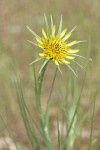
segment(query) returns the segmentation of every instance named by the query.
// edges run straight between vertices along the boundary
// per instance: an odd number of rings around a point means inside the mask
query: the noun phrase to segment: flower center
[[[43,42],[43,46],[44,52],[43,53],[48,57],[55,60],[59,61],[66,58],[66,53],[67,55],[68,49],[67,44],[60,39],[54,38],[48,38],[50,39],[45,39]]]

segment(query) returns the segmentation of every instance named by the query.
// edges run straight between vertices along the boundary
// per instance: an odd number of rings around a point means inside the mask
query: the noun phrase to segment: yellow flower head
[[[71,46],[77,42],[75,41],[73,42],[68,44],[66,41],[69,37],[70,37],[71,33],[66,34],[66,30],[68,29],[65,29],[59,34],[54,33],[56,32],[56,28],[53,24],[53,26],[51,30],[51,34],[48,36],[43,28],[42,31],[43,37],[41,39],[38,37],[36,37],[37,42],[39,43],[38,46],[39,47],[44,51],[38,55],[41,57],[45,57],[45,58],[53,60],[57,66],[61,63],[69,64],[71,63],[67,60],[70,59],[68,60],[73,59],[76,57],[70,56],[69,55],[69,54],[78,52],[78,50],[74,50],[70,49],[70,45]]]
[[[57,31],[56,27],[53,23],[53,19],[51,15],[51,27],[49,27],[46,16],[45,17],[46,27],[46,31],[43,27],[42,30],[42,37],[40,37],[33,31],[28,27],[27,27],[34,35],[36,39],[37,43],[38,44],[36,44],[32,42],[30,43],[32,43],[41,49],[42,51],[43,52],[39,53],[39,58],[37,59],[33,62],[31,63],[33,63],[41,59],[42,58],[46,58],[46,60],[51,60],[57,65],[58,69],[60,69],[59,66],[61,64],[65,64],[73,71],[69,64],[72,62],[70,61],[74,61],[75,57],[82,57],[82,56],[75,54],[80,50],[75,49],[75,50],[71,48],[74,45],[80,42],[84,42],[82,41],[76,41],[76,40],[69,43],[67,41],[70,36],[71,36],[72,32],[76,27],[75,27],[69,32],[67,32],[67,29],[63,29],[62,31],[62,16],[61,18],[58,31]],[[76,63],[78,64],[77,61]]]

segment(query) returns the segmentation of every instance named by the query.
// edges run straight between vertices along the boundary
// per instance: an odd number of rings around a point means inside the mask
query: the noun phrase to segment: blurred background
[[[20,72],[22,84],[26,99],[30,107],[32,102],[34,98],[33,89],[33,76],[32,69],[28,64],[33,61],[33,59],[37,57],[39,50],[33,45],[27,42],[27,40],[35,41],[33,35],[28,31],[26,27],[27,25],[37,33],[41,36],[41,30],[45,25],[44,16],[44,12],[47,16],[49,22],[51,13],[54,19],[54,23],[58,26],[62,13],[63,19],[63,27],[67,27],[69,31],[75,26],[78,26],[74,32],[70,40],[87,40],[87,42],[78,44],[74,48],[80,48],[80,54],[86,57],[91,57],[92,59],[88,66],[86,80],[81,103],[83,109],[83,113],[89,109],[91,99],[89,98],[91,94],[96,91],[100,84],[100,0],[42,0],[0,0],[0,111],[3,114],[4,118],[13,132],[14,136],[19,143],[24,143],[27,147],[27,140],[25,131],[23,123],[21,120],[20,112],[18,107],[16,95],[16,90],[14,84],[14,69]],[[50,63],[45,76],[45,85],[43,91],[43,109],[45,109],[46,103],[46,99],[48,95],[51,84],[51,79],[53,78],[55,67],[52,62]],[[94,135],[96,138],[100,138],[100,95],[98,94],[96,102],[94,122]],[[61,102],[61,98],[57,92],[59,88],[58,81],[60,77],[60,85],[65,86],[65,79],[70,75],[70,71],[65,67],[67,66],[62,66],[63,76],[58,75],[55,85],[55,92],[52,94],[55,100]],[[79,68],[75,68],[74,70],[78,69],[77,70],[78,77],[77,80],[77,91],[81,87],[84,74],[84,71]],[[85,121],[85,127],[84,136],[88,137],[89,123]],[[3,129],[2,124],[0,124],[1,132],[0,136],[1,138],[9,134]],[[51,122],[55,119],[55,107],[52,105]],[[79,59],[79,61],[85,68],[87,64],[86,60]],[[37,63],[36,66],[37,73],[38,73],[41,63]],[[86,141],[83,141],[83,150],[86,146]],[[31,107],[35,115],[35,108]],[[100,148],[100,143],[98,143],[98,147]]]

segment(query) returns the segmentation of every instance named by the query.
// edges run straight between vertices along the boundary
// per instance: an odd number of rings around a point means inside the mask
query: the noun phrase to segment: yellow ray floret
[[[77,42],[78,41],[74,41],[72,42],[66,45],[70,46],[68,47],[75,45]]]
[[[66,56],[66,58],[70,59],[74,59],[76,57],[70,56]]]
[[[61,33],[59,37],[62,38],[65,34],[67,30],[68,29],[64,29]]]
[[[52,38],[55,34],[56,28],[54,25],[52,28]]]
[[[42,44],[41,38],[40,40],[37,36],[36,38],[37,42],[40,44]]]
[[[75,53],[79,52],[79,50],[71,50],[73,49],[69,50],[70,55],[72,52],[72,54]]]
[[[71,33],[69,33],[61,40],[66,41],[71,35]]]
[[[44,29],[42,27],[42,33],[45,39],[47,38],[47,36]]]

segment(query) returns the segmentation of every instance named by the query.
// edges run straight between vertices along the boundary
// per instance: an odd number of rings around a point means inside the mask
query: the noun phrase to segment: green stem
[[[41,128],[42,128],[45,139],[45,142],[47,146],[48,150],[53,150],[54,149],[52,144],[50,140],[49,130],[47,125],[45,123],[45,116],[42,110],[41,103],[41,93],[43,80],[46,68],[49,61],[50,60],[48,60],[42,69],[40,74],[38,78],[37,87],[37,94],[36,98],[37,102],[37,107],[39,114],[40,118]]]
[[[47,60],[47,62],[41,71],[41,72],[38,78],[38,82],[37,85],[38,83],[37,88],[37,104],[38,110],[40,114],[40,116],[42,116],[42,112],[41,101],[41,93],[43,80],[45,72],[48,62]]]
[[[51,103],[50,104],[51,100],[50,102],[51,98],[51,97],[54,85],[57,73],[57,68],[58,70],[57,66],[56,69],[55,74],[53,79],[52,84],[50,91],[50,93],[48,98],[47,105],[45,113],[45,119],[47,126],[48,124],[49,117],[48,119],[49,112],[49,108]]]

